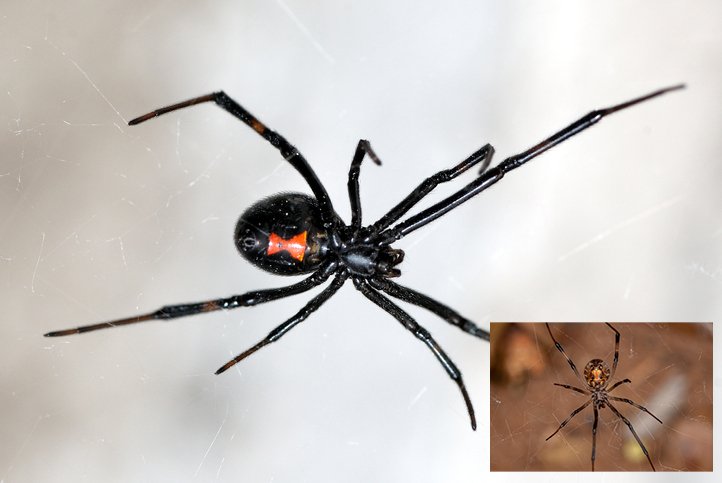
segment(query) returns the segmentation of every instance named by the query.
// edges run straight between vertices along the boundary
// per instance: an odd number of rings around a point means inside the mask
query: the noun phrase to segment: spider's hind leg
[[[471,423],[472,429],[476,431],[476,422],[474,409],[462,378],[461,373],[451,360],[436,342],[428,331],[422,327],[410,316],[387,298],[372,288],[365,279],[355,277],[353,280],[356,287],[362,294],[396,319],[408,330],[413,333],[416,337],[426,344],[428,348],[432,351],[449,375],[459,388],[466,404]]]
[[[294,327],[306,319],[337,292],[340,287],[344,284],[347,278],[345,275],[338,273],[329,286],[305,305],[298,313],[274,329],[262,340],[254,346],[234,358],[225,364],[214,373],[219,374],[227,370],[237,363],[254,353],[261,348],[279,339]]]
[[[656,472],[656,470],[653,464],[650,456],[646,448],[637,434],[632,425],[630,421],[623,416],[608,400],[607,403],[608,406],[628,427],[642,450],[644,454],[647,458],[652,470]]]
[[[490,333],[479,327],[472,321],[464,317],[454,310],[428,296],[388,280],[380,279],[374,279],[369,282],[376,288],[382,290],[388,294],[405,302],[410,303],[425,308],[451,324],[470,334],[490,342]]]
[[[200,302],[171,305],[165,306],[151,313],[100,323],[46,333],[44,337],[58,337],[132,324],[155,320],[167,320],[220,310],[227,310],[258,305],[305,292],[325,282],[331,274],[335,272],[337,267],[336,263],[327,263],[311,276],[293,285],[277,288],[252,291],[239,295]]]

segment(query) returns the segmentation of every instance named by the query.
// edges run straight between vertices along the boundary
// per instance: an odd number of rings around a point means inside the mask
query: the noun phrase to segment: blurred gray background
[[[237,216],[256,199],[284,190],[308,191],[299,175],[254,132],[215,106],[198,106],[129,128],[125,121],[159,107],[222,89],[297,146],[311,162],[343,217],[349,218],[346,185],[348,167],[359,137],[369,139],[385,164],[363,166],[361,184],[365,221],[377,219],[427,176],[455,164],[488,141],[497,148],[497,161],[525,149],[589,111],[685,81],[689,88],[621,112],[513,173],[495,187],[397,245],[407,251],[401,283],[434,296],[486,328],[493,321],[719,321],[722,314],[722,191],[722,28],[722,4],[713,0],[694,2],[617,1],[341,2],[278,0],[232,2],[5,1],[0,8],[0,112],[4,128],[0,144],[0,481],[445,481],[486,481],[489,467],[489,346],[420,309],[408,309],[462,369],[480,424],[472,433],[460,393],[426,347],[348,286],[306,322],[220,377],[212,372],[298,310],[312,295],[302,295],[265,306],[56,339],[43,338],[44,332],[149,312],[165,304],[205,300],[293,282],[259,272],[237,256],[231,238]],[[469,175],[429,196],[425,207],[474,177]]]

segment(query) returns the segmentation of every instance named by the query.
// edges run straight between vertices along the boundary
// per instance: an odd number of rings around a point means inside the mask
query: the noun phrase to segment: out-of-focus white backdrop
[[[166,304],[204,300],[293,282],[255,270],[237,256],[230,237],[237,217],[251,202],[283,190],[308,190],[299,175],[256,133],[215,106],[199,106],[128,128],[125,121],[161,106],[222,89],[295,144],[318,172],[342,216],[348,218],[346,175],[358,138],[370,139],[384,165],[363,165],[361,184],[365,221],[375,220],[430,174],[453,165],[487,142],[496,145],[498,160],[525,149],[584,114],[683,81],[689,88],[621,112],[513,173],[495,187],[397,245],[407,254],[401,283],[436,297],[486,328],[491,321],[718,321],[722,315],[721,177],[722,7],[719,2],[589,1],[512,2],[310,2],[294,0],[227,2],[110,2],[25,0],[4,2],[0,10],[0,308],[0,480],[7,481],[478,481],[489,477],[489,344],[463,333],[421,309],[409,309],[461,368],[478,413],[479,430],[472,433],[460,393],[425,346],[348,286],[303,324],[221,376],[212,373],[299,309],[312,295],[302,295],[265,306],[56,339],[43,338],[45,332],[148,312]],[[469,175],[429,196],[426,206],[473,178]]]

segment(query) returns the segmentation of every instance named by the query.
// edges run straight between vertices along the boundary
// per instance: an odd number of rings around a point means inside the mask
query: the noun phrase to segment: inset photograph
[[[491,380],[490,419],[491,471],[712,471],[713,453],[713,323],[550,323],[491,323]]]

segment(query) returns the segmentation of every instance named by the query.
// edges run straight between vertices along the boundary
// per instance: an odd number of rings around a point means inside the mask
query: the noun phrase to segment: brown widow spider
[[[498,182],[509,172],[598,122],[606,116],[685,86],[679,84],[608,108],[593,111],[522,153],[510,157],[493,167],[489,166],[495,149],[487,143],[456,166],[430,176],[374,224],[363,226],[359,184],[360,167],[366,155],[377,164],[382,164],[367,140],[359,140],[348,174],[348,191],[352,219],[347,225],[337,213],[325,188],[303,155],[281,135],[267,127],[248,111],[222,91],[202,96],[153,111],[130,121],[131,126],[176,110],[211,101],[247,125],[279,151],[282,156],[303,177],[315,196],[297,193],[280,193],[257,202],[242,214],[236,225],[234,240],[239,253],[256,267],[278,275],[309,275],[306,279],[285,287],[253,291],[220,299],[166,306],[146,314],[65,330],[49,332],[44,336],[57,337],[154,320],[165,320],[214,311],[253,306],[306,292],[325,283],[333,276],[330,283],[293,316],[274,329],[262,340],[228,362],[215,372],[220,374],[263,347],[276,341],[315,312],[350,279],[361,294],[394,318],[426,345],[458,387],[465,402],[472,428],[476,429],[475,413],[460,371],[427,331],[387,296],[424,308],[470,335],[489,341],[490,334],[451,308],[428,296],[396,283],[392,279],[401,275],[399,267],[405,253],[391,245],[412,232],[427,225]],[[453,194],[401,222],[404,215],[439,185],[451,181],[477,164],[480,169],[476,178]],[[449,247],[441,246],[438,253],[442,256]]]
[[[596,437],[598,421],[598,410],[608,406],[628,427],[647,458],[653,471],[656,471],[647,450],[635,431],[632,425],[612,404],[610,400],[627,403],[647,413],[661,424],[664,423],[644,407],[639,405],[628,399],[611,396],[609,393],[622,384],[631,383],[631,379],[624,379],[607,388],[614,376],[619,357],[619,351],[620,333],[610,324],[606,323],[615,333],[615,354],[611,372],[607,363],[600,359],[591,359],[584,368],[584,378],[582,378],[574,364],[554,337],[548,323],[545,323],[549,333],[557,348],[567,360],[578,379],[588,391],[565,384],[553,383],[556,385],[589,396],[589,400],[573,412],[546,440],[547,441],[560,431],[574,416],[593,403],[594,419],[592,432],[593,436],[593,443],[591,457],[592,471],[594,471],[596,444]]]

